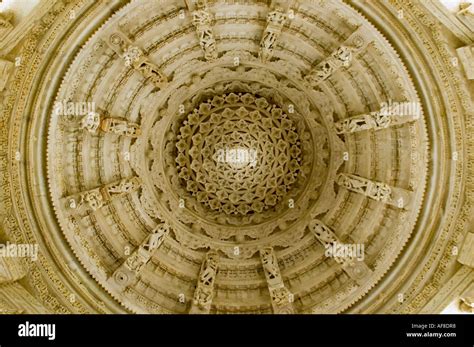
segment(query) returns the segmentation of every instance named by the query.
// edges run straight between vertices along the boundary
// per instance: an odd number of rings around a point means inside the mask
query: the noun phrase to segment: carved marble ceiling
[[[0,66],[0,157],[2,190],[0,194],[0,240],[39,245],[38,260],[1,261],[9,291],[31,295],[36,303],[27,308],[17,298],[3,303],[8,312],[106,313],[409,313],[441,311],[451,299],[474,287],[473,188],[473,143],[472,64],[472,44],[453,34],[456,30],[440,22],[429,8],[418,1],[333,1],[199,0],[121,1],[57,0],[33,10],[34,22],[20,32],[4,19]],[[330,253],[339,246],[353,246],[363,253]]]

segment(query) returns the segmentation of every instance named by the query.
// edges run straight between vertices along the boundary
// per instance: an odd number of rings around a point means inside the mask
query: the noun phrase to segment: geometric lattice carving
[[[345,42],[326,59],[321,62],[307,74],[305,78],[312,87],[316,87],[321,82],[325,80],[340,68],[349,66],[354,56],[362,52],[367,46],[369,42],[364,36],[365,28],[359,27]]]
[[[102,207],[106,203],[115,197],[130,193],[140,188],[141,183],[139,177],[132,177],[123,179],[117,182],[106,185],[103,187],[94,189],[67,197],[65,200],[68,207],[72,210],[82,211],[86,208],[90,208],[94,211]]]
[[[217,96],[207,102],[201,104],[183,121],[176,145],[178,155],[175,160],[182,184],[201,203],[212,209],[230,215],[245,215],[270,209],[280,201],[296,180],[299,171],[302,151],[299,142],[299,136],[294,125],[282,109],[269,103],[265,97],[257,98],[249,93],[242,94],[231,93]]]
[[[342,266],[343,270],[353,279],[359,284],[363,284],[372,272],[362,259],[358,259],[352,254],[346,254],[343,256],[336,254],[331,255],[333,259]],[[332,230],[322,222],[319,220],[314,220],[310,223],[309,227],[315,236],[322,244],[326,249],[331,248],[333,249],[342,244]]]
[[[200,314],[209,313],[214,295],[214,285],[218,271],[219,255],[214,251],[209,251],[206,255],[202,264],[200,271],[196,288],[193,299],[192,305],[189,313],[194,314]]]
[[[127,36],[122,33],[117,31],[112,34],[107,42],[112,49],[120,56],[124,59],[125,64],[133,68],[140,73],[145,79],[150,81],[157,89],[161,89],[167,85],[167,78],[161,70],[145,56],[142,50],[138,47],[134,46]]]
[[[128,121],[124,119],[108,117],[103,116],[95,112],[90,112],[82,118],[80,127],[92,133],[97,133],[98,129],[99,130],[105,133],[109,133],[135,138],[141,134],[141,130],[138,124]]]
[[[388,186],[390,185],[380,182],[374,181],[358,176],[351,174],[345,174],[341,173],[336,178],[336,183],[350,191],[364,195],[371,199],[392,205],[399,208],[409,209],[412,199],[411,192],[404,189]]]
[[[169,232],[169,228],[167,224],[161,223],[154,229],[150,235],[148,235],[141,245],[131,254],[113,274],[108,281],[119,287],[123,290],[129,285],[133,283],[144,267],[149,261],[153,255],[153,254],[160,246]]]
[[[192,16],[192,22],[196,29],[197,35],[206,60],[211,61],[217,59],[218,55],[216,44],[212,29],[213,15],[207,10],[207,0],[199,0],[194,4],[187,0],[186,2],[189,10],[191,10]]]
[[[270,60],[273,56],[273,52],[276,46],[278,38],[287,19],[287,15],[283,11],[282,9],[278,8],[269,13],[267,16],[267,25],[265,29],[261,40],[260,45],[259,57],[264,61]]]
[[[295,313],[295,310],[293,306],[294,296],[285,286],[281,275],[276,256],[272,247],[261,249],[260,254],[262,263],[270,294],[273,308],[275,314],[286,314]]]

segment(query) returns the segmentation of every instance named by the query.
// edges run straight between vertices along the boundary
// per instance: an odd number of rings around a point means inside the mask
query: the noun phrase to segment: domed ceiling
[[[472,88],[442,37],[448,32],[421,4],[394,0],[388,2],[219,0],[113,1],[103,2],[62,0],[48,7],[10,53],[12,76],[3,99],[1,155],[5,158],[1,207],[3,235],[14,242],[40,244],[39,260],[22,264],[27,270],[22,284],[50,312],[99,313],[387,313],[431,311],[437,307],[432,298],[454,274],[473,282],[471,249],[462,243],[471,237],[473,177]]]

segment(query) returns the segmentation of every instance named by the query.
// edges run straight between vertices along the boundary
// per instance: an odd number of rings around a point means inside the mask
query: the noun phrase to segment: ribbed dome
[[[398,1],[350,4],[342,1],[228,1],[224,0],[113,2],[86,6],[78,1],[59,1],[28,35],[22,52],[37,44],[30,63],[37,75],[34,99],[28,101],[33,123],[7,129],[16,137],[21,133],[30,150],[19,155],[25,160],[18,184],[31,203],[15,210],[35,218],[21,221],[35,237],[42,237],[46,251],[40,265],[55,264],[68,282],[66,293],[77,293],[80,299],[69,308],[72,312],[205,313],[315,313],[419,311],[417,293],[424,288],[425,254],[433,265],[437,254],[448,253],[462,234],[451,235],[452,221],[461,210],[462,194],[446,183],[448,171],[465,164],[469,136],[458,122],[473,122],[462,116],[472,111],[470,97],[425,87],[448,80],[454,71],[439,72],[437,61],[421,58],[431,52],[415,13],[422,13],[426,21],[432,17],[421,4],[405,5]],[[20,91],[6,99],[5,114],[29,110],[12,104],[25,102]],[[60,18],[73,9],[80,20],[68,31],[61,29]],[[12,83],[20,90],[26,72],[17,69]],[[453,114],[448,98],[463,97]],[[396,21],[398,8],[405,9],[404,25]],[[95,305],[93,296],[101,297],[102,307]],[[396,302],[402,292],[406,302]],[[466,170],[457,184],[466,181]],[[35,163],[29,168],[25,155]]]

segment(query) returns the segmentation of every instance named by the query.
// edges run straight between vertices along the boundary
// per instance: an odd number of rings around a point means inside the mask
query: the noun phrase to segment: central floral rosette
[[[201,203],[213,210],[235,215],[244,215],[263,212],[277,205],[283,198],[296,180],[300,169],[301,155],[300,140],[296,128],[291,120],[278,105],[272,104],[265,98],[246,93],[230,93],[214,97],[202,103],[189,114],[182,122],[176,144],[177,153],[176,162],[180,180],[185,189]]]

